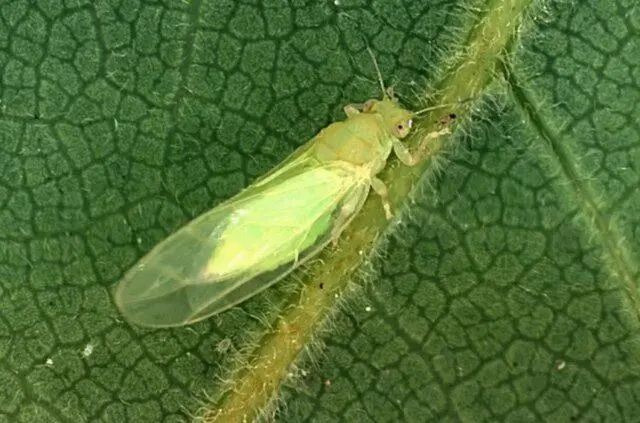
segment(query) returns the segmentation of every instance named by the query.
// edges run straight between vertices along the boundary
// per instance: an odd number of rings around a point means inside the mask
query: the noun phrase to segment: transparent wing
[[[360,178],[352,165],[342,162],[334,162],[321,165],[311,158],[301,157],[284,168],[270,174],[228,201],[199,217],[180,229],[158,245],[135,265],[118,284],[115,291],[116,304],[127,319],[140,325],[160,327],[186,325],[218,313],[256,294],[282,278],[327,245],[336,226],[346,226],[362,206],[368,193],[369,184]]]

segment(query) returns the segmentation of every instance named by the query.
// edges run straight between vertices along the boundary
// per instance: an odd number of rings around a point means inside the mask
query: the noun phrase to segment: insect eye
[[[394,131],[396,136],[402,138],[406,136],[409,132],[413,124],[412,120],[410,118],[409,120],[403,121],[400,122],[395,125],[395,129]]]

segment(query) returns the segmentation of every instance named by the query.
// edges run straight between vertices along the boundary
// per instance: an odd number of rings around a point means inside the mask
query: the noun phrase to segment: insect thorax
[[[316,157],[323,162],[338,160],[347,162],[356,165],[361,165],[373,168],[378,167],[379,163],[384,163],[389,155],[392,147],[392,139],[384,124],[383,120],[378,113],[361,113],[344,121],[333,123],[319,133],[314,141],[314,152]]]

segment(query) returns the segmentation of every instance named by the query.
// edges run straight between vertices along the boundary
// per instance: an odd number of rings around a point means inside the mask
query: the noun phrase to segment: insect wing
[[[127,273],[117,287],[115,294],[116,303],[126,319],[144,326],[164,327],[189,324],[218,313],[256,294],[282,278],[326,246],[336,225],[346,226],[363,205],[370,185],[361,179],[352,165],[342,162],[334,162],[320,165],[311,158],[304,157],[262,179],[228,201],[190,222],[157,246]],[[349,209],[347,218],[337,219],[342,209]]]

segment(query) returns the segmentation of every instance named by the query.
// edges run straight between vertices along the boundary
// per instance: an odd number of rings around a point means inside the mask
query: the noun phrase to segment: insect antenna
[[[385,87],[381,72],[375,56],[372,50],[369,45],[365,39],[365,44],[368,52],[372,59],[376,72],[377,73],[378,81],[382,90],[382,93],[385,98],[389,97],[389,95],[386,88]]]
[[[440,109],[443,108],[454,107],[463,104],[472,100],[473,100],[473,97],[468,97],[468,98],[460,100],[454,103],[447,103],[433,106],[422,109],[413,113],[414,116],[418,116],[427,112]]]

